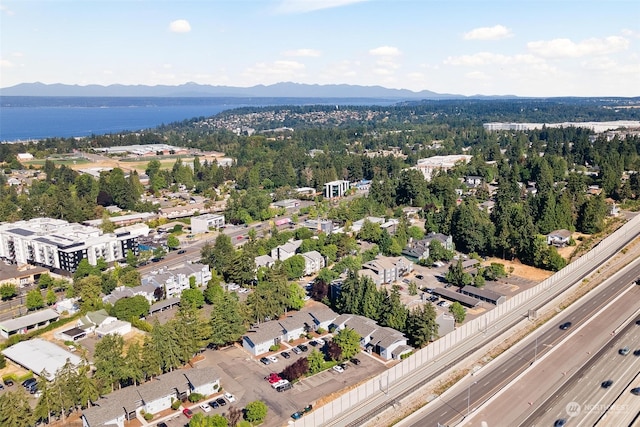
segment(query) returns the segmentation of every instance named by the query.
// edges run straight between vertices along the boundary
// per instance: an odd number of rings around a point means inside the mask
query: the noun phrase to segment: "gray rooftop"
[[[434,295],[435,294],[451,300],[459,302],[464,305],[470,307],[474,307],[480,304],[481,301],[473,297],[469,296],[444,288],[437,288],[433,290]]]
[[[501,297],[505,297],[505,295],[499,293],[494,291],[469,285],[465,285],[461,290],[461,292],[473,296],[478,296],[484,298],[488,300],[495,301],[499,300]]]
[[[274,340],[274,339],[283,335],[283,328],[278,321],[271,321],[262,323],[248,331],[245,335],[245,337],[255,344],[258,344]]]
[[[73,364],[77,366],[82,362],[81,358],[70,352],[48,341],[39,338],[35,338],[30,340],[20,342],[2,351],[5,356],[20,365],[39,375],[46,371],[48,380],[52,380],[57,372],[68,360]]]
[[[0,328],[9,332],[26,328],[48,321],[59,319],[59,314],[52,309],[46,309],[14,319],[6,320],[0,322]]]

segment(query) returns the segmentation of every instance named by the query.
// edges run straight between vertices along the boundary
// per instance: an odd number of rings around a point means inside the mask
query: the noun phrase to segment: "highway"
[[[439,398],[430,403],[421,410],[419,416],[415,415],[397,425],[417,427],[462,424],[468,426],[486,426],[519,425],[521,417],[533,408],[538,400],[534,395],[548,389],[543,387],[552,387],[575,369],[581,355],[585,358],[589,357],[587,345],[596,346],[595,351],[611,338],[611,325],[619,325],[637,310],[637,302],[640,297],[640,286],[630,284],[640,273],[640,265],[636,264],[620,273],[608,286],[602,285],[588,295],[587,299],[571,307],[505,353],[499,363],[490,364],[477,373],[462,380]],[[628,294],[595,318],[595,314],[626,289]],[[570,336],[581,337],[587,344],[582,343],[577,346],[560,344]],[[514,385],[509,384],[520,374],[528,370],[533,373],[528,381],[519,381]],[[504,393],[476,413],[477,409],[500,391]],[[549,364],[541,363],[547,352],[555,353]],[[571,322],[571,327],[563,331],[559,326],[566,322]],[[589,324],[589,329],[578,330],[588,319],[592,320]]]
[[[640,325],[636,324],[639,318],[635,318],[624,329],[617,333],[611,341],[599,351],[582,367],[578,370],[548,399],[535,410],[522,424],[529,426],[549,426],[561,419],[570,422],[570,426],[630,426],[640,411],[640,397],[630,393],[631,388],[640,387],[639,375],[640,369],[640,351],[634,355],[635,351],[640,349]],[[620,355],[620,349],[626,346],[630,349],[628,355]],[[612,381],[611,386],[604,382]]]

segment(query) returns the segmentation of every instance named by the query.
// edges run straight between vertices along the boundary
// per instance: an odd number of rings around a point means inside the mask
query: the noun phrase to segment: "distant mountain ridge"
[[[391,89],[380,86],[365,86],[341,84],[324,85],[284,82],[271,85],[259,85],[245,88],[241,87],[205,85],[194,83],[187,83],[175,86],[163,85],[152,86],[144,85],[123,85],[117,84],[105,86],[99,85],[86,85],[46,84],[37,82],[19,84],[14,86],[0,89],[0,96],[77,97],[228,97],[249,98],[253,97],[268,98],[277,98],[281,97],[294,98],[371,98],[395,100],[446,99],[464,99],[469,97],[452,94],[441,94],[427,90],[416,92],[405,89]],[[515,98],[515,96],[482,96],[478,95],[473,98]]]

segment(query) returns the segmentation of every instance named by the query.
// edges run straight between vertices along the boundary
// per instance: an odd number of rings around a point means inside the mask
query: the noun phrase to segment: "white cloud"
[[[275,13],[287,14],[305,13],[325,9],[341,7],[370,0],[282,0],[275,8]]]
[[[16,57],[22,57],[25,55],[21,52],[13,52],[12,51],[11,56]]]
[[[9,16],[12,16],[16,14],[12,11],[13,10],[8,9],[5,5],[0,5],[0,11]]]
[[[0,62],[0,68],[11,68],[15,66],[12,62],[4,59],[1,59]]]
[[[466,40],[498,40],[513,36],[511,30],[502,25],[496,25],[492,27],[482,27],[474,29],[464,34],[463,37]]]
[[[501,54],[497,54],[489,52],[481,52],[471,55],[465,55],[454,57],[449,57],[444,60],[444,63],[448,65],[469,66],[499,65],[522,64],[539,64],[544,62],[544,60],[528,54],[522,54],[511,56]]]
[[[191,27],[188,21],[183,19],[179,19],[179,20],[172,21],[169,25],[169,29],[171,32],[178,33],[187,33],[191,31]]]
[[[377,68],[373,70],[374,74],[379,75],[388,76],[394,73],[393,72],[393,71],[386,68]]]
[[[618,36],[611,36],[604,38],[590,38],[577,43],[565,38],[549,40],[550,41],[538,41],[530,42],[526,45],[530,51],[543,57],[554,58],[574,58],[592,55],[604,55],[627,49],[629,45],[629,41],[626,38]]]
[[[387,46],[383,46],[369,50],[369,54],[374,56],[395,57],[401,55],[401,53],[399,49],[395,47]]]
[[[317,50],[311,49],[302,49],[290,50],[283,52],[284,57],[285,56],[302,57],[319,57],[321,54],[321,52]]]
[[[173,68],[173,65],[170,63],[164,63],[166,64],[162,64],[162,68],[165,69],[169,69]]]
[[[469,79],[478,80],[488,80],[489,76],[485,73],[480,71],[473,71],[465,74],[465,77]]]

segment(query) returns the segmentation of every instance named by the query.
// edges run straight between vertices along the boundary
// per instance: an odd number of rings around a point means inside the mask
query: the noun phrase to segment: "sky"
[[[349,84],[466,95],[569,96],[640,96],[640,1],[631,0],[196,0],[0,0],[0,88],[33,82],[74,84],[177,85],[189,82],[202,84],[246,87],[287,82],[314,84]]]

